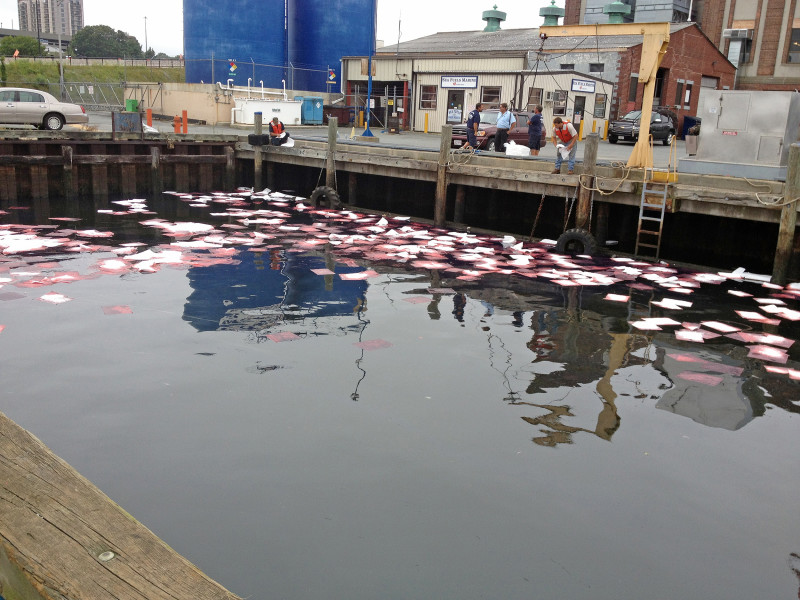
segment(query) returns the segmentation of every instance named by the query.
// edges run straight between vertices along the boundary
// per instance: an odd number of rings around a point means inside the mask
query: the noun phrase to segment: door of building
[[[574,98],[574,108],[572,120],[573,124],[577,127],[577,126],[581,121],[583,117],[585,109],[586,100],[586,96],[582,96],[576,95]]]
[[[464,90],[456,90],[452,89],[448,90],[447,107],[447,124],[459,124],[463,122],[464,112]]]

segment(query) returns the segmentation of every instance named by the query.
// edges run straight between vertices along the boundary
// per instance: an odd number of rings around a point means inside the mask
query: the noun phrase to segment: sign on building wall
[[[441,76],[441,88],[477,88],[477,84],[478,76]]]
[[[595,93],[596,83],[597,82],[588,80],[572,79],[571,91],[578,92],[591,93]]]

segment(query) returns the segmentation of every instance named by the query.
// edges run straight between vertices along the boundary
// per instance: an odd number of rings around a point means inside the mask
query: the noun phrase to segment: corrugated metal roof
[[[378,54],[429,54],[433,53],[452,54],[471,54],[487,52],[518,52],[522,53],[532,50],[538,50],[540,43],[538,28],[501,30],[494,32],[473,31],[443,32],[378,49]],[[543,51],[585,50],[627,48],[643,43],[641,35],[620,35],[618,36],[581,36],[549,37],[544,44]],[[675,23],[670,26],[671,33],[696,25],[693,23]]]

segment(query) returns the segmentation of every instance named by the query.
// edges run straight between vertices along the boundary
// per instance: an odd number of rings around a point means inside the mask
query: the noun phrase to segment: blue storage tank
[[[235,86],[247,86],[250,77],[252,87],[260,87],[260,81],[268,88],[283,88],[282,80],[286,78],[286,67],[288,59],[288,41],[285,26],[285,0],[183,0],[185,61],[186,83],[214,83],[218,81],[224,84],[231,78]]]
[[[339,92],[341,79],[341,57],[346,56],[365,56],[374,51],[375,40],[377,0],[340,0],[334,3],[317,0],[288,0],[288,28],[289,76],[287,86],[294,90],[325,92]],[[334,77],[330,78],[329,69],[333,72]]]

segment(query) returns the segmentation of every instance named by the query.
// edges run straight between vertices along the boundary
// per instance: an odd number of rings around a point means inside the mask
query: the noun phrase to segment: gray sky
[[[398,38],[398,21],[400,21],[401,42],[443,31],[478,30],[486,25],[481,19],[482,12],[497,4],[499,10],[506,12],[508,16],[501,28],[508,29],[538,27],[542,22],[539,12],[540,8],[550,4],[549,0],[406,0],[397,2],[379,0],[377,37],[388,45],[396,43]],[[182,17],[183,0],[138,0],[132,4],[113,0],[84,0],[85,25],[107,25],[125,32],[137,38],[143,48],[145,41],[145,16],[148,45],[156,51],[173,55],[182,53],[183,22]],[[0,22],[4,28],[18,27],[17,0],[0,0]],[[557,0],[557,4],[563,8],[564,0]]]

